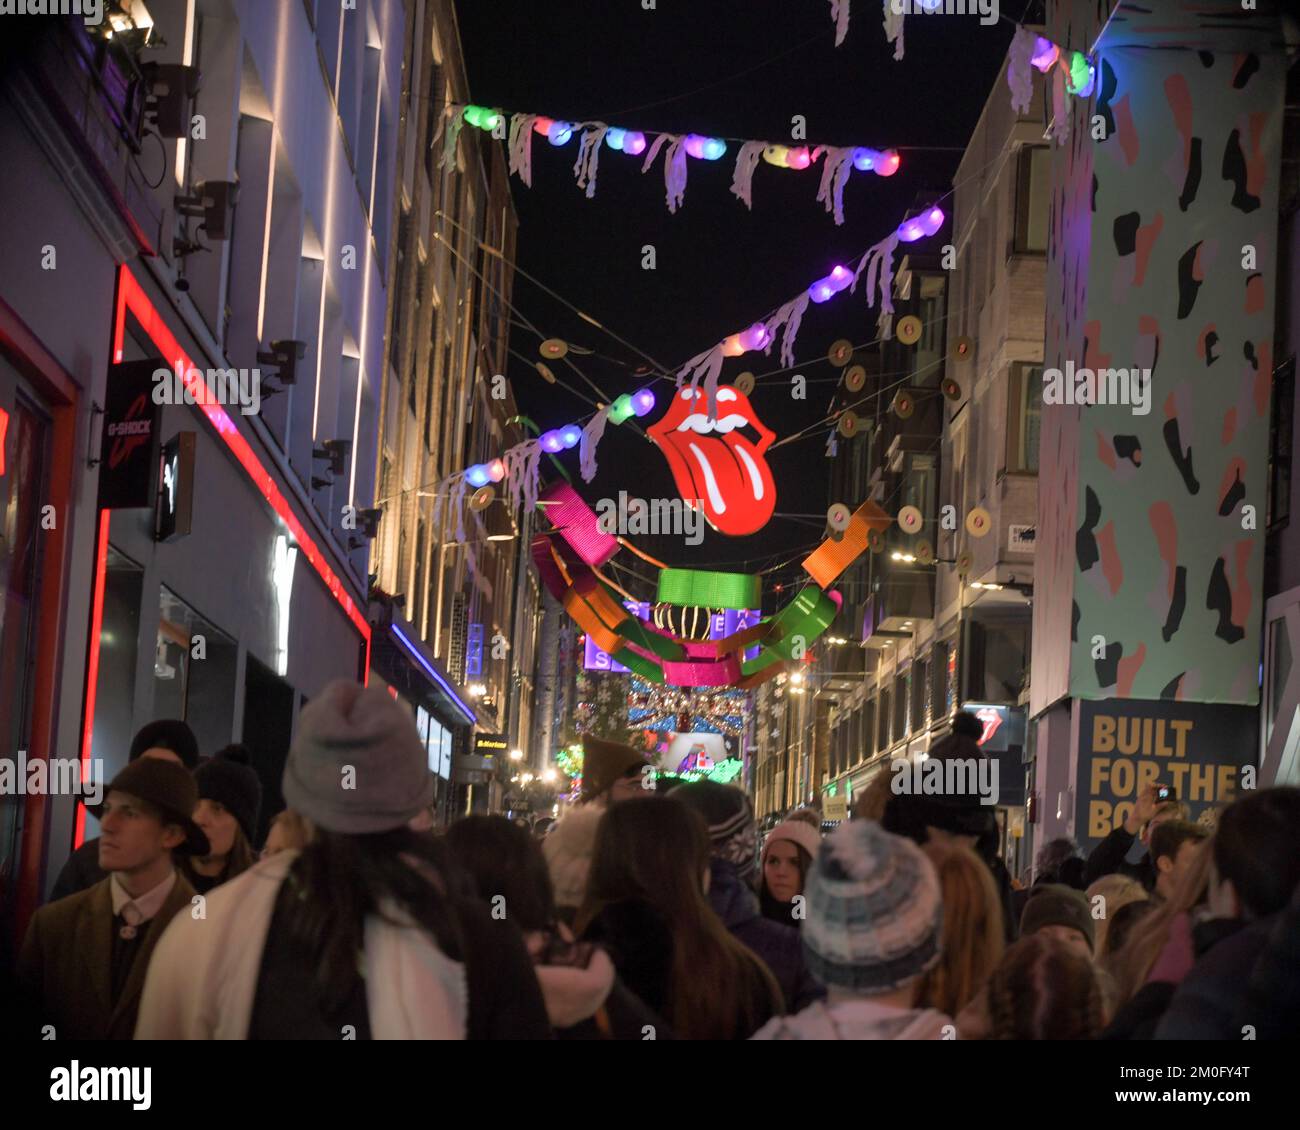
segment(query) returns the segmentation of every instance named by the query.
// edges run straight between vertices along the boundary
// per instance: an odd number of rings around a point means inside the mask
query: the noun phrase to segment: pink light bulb
[[[502,481],[505,477],[506,473],[506,468],[504,462],[498,458],[491,461],[486,465],[488,476],[493,483]]]
[[[646,149],[646,141],[644,133],[637,131],[627,131],[624,136],[623,151],[626,155],[637,156]]]
[[[801,147],[790,149],[786,157],[786,163],[788,168],[799,170],[807,168],[811,163],[811,155],[808,147]]]
[[[878,175],[887,177],[893,175],[900,168],[901,158],[897,151],[893,150],[889,150],[882,156],[882,160],[878,163],[877,170]]]
[[[1035,44],[1031,58],[1031,64],[1038,70],[1044,73],[1054,65],[1059,56],[1060,48],[1055,44],[1041,36],[1036,38]]]
[[[768,331],[762,323],[756,323],[738,335],[738,340],[746,351],[762,348],[768,342]]]

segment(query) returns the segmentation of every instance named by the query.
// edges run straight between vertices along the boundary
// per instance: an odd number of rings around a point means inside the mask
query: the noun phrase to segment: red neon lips
[[[746,395],[731,386],[719,386],[717,393],[717,419],[707,420],[707,402],[703,390],[685,388],[674,394],[667,413],[647,431],[650,437],[664,452],[683,500],[694,506],[698,500],[711,526],[730,537],[752,534],[769,522],[775,507],[775,482],[764,455],[776,436],[758,420]],[[740,431],[748,425],[759,437],[756,445]]]

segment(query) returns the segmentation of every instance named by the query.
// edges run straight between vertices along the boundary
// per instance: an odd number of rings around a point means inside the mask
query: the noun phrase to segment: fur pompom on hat
[[[605,811],[601,804],[574,806],[552,827],[541,844],[554,889],[555,902],[558,907],[575,909],[581,905],[586,892],[587,880],[594,854],[597,830]]]

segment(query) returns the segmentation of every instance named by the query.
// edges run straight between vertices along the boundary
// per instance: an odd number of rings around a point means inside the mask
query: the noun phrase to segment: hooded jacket
[[[795,925],[786,926],[761,915],[758,897],[740,879],[735,865],[714,856],[710,866],[709,903],[730,933],[766,963],[779,984],[788,1010],[797,1012],[825,995],[825,988],[813,979],[804,962],[799,930]]]

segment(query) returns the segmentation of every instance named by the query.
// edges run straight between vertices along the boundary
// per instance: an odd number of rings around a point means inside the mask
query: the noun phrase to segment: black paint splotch
[[[1116,250],[1118,255],[1125,256],[1133,254],[1136,249],[1136,235],[1141,223],[1141,214],[1135,211],[1116,216],[1113,225],[1113,233]]]
[[[1220,556],[1215,563],[1207,589],[1206,604],[1207,609],[1218,612],[1219,619],[1214,634],[1229,643],[1236,643],[1244,637],[1245,631],[1231,620],[1232,595],[1227,579],[1224,559]]]
[[[1080,607],[1076,601],[1072,601],[1071,628],[1071,642],[1077,642],[1078,638],[1078,627],[1081,616],[1081,611]]]
[[[1205,356],[1207,368],[1215,363],[1218,359],[1219,354],[1215,351],[1219,340],[1219,336],[1216,331],[1209,331],[1205,337]]]
[[[1193,136],[1190,141],[1189,161],[1184,183],[1178,202],[1181,211],[1186,212],[1195,199],[1199,188],[1202,174],[1202,138]]]
[[[1219,507],[1218,512],[1221,517],[1231,514],[1245,497],[1246,493],[1240,470],[1238,469],[1232,482],[1224,494]]]
[[[1254,52],[1246,54],[1233,78],[1233,88],[1239,90],[1243,89],[1259,69],[1260,65],[1259,57]]]
[[[1142,450],[1140,438],[1135,435],[1115,435],[1112,439],[1113,445],[1117,455],[1122,459],[1126,459],[1136,466],[1140,466]]]
[[[1103,57],[1101,64],[1101,74],[1095,111],[1104,118],[1105,138],[1115,137],[1116,127],[1111,102],[1117,90],[1118,82],[1113,68],[1107,58]]]
[[[1179,260],[1177,268],[1178,306],[1177,319],[1184,319],[1190,314],[1202,283],[1193,276],[1196,257],[1203,241],[1198,241],[1185,251]]]
[[[1245,213],[1253,212],[1260,207],[1261,202],[1259,197],[1250,194],[1247,190],[1247,170],[1245,157],[1241,145],[1240,131],[1234,128],[1229,135],[1225,148],[1222,164],[1222,178],[1232,183],[1234,187],[1231,203],[1233,207]]]
[[[1118,670],[1118,664],[1123,655],[1123,645],[1117,642],[1107,645],[1104,649],[1104,656],[1094,661],[1099,686],[1103,688],[1114,686],[1117,682]]]
[[[1086,572],[1101,558],[1094,531],[1101,518],[1101,507],[1099,499],[1091,487],[1085,487],[1085,514],[1084,521],[1076,535],[1076,555],[1078,566],[1081,572]]]
[[[1161,690],[1159,695],[1160,699],[1168,700],[1172,700],[1177,698],[1180,685],[1187,672],[1182,672],[1176,676]]]
[[[1165,643],[1169,642],[1179,629],[1185,609],[1186,599],[1186,586],[1187,570],[1185,566],[1178,565],[1175,572],[1174,592],[1164,625],[1162,629],[1162,637]]]
[[[1163,428],[1163,434],[1167,448],[1171,455],[1189,493],[1195,496],[1199,491],[1199,483],[1195,477],[1193,467],[1193,453],[1191,448],[1183,449],[1180,435],[1179,420],[1175,417],[1166,421]]]

